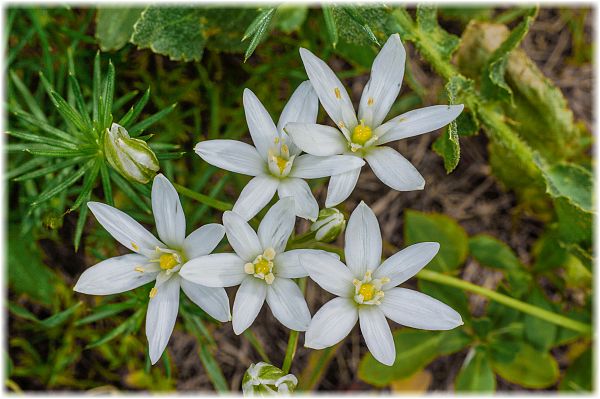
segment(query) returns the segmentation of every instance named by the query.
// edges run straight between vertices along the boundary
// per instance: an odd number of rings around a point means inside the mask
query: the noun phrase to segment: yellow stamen
[[[168,270],[173,268],[178,265],[178,261],[175,255],[170,253],[168,254],[164,254],[160,256],[159,261],[160,268],[164,270]]]
[[[337,99],[340,99],[341,97],[341,93],[339,88],[337,86],[334,90],[335,95]]]
[[[374,102],[374,99],[371,97],[369,97],[367,103],[368,106],[372,106]]]
[[[273,260],[276,254],[274,249],[272,248],[266,248],[263,253],[263,257],[268,260],[271,261]]]
[[[149,295],[150,298],[154,298],[157,294],[157,290],[158,291],[156,287],[153,287],[150,292]]]
[[[136,243],[132,242],[131,241],[131,245],[134,250],[137,251],[139,250],[139,247]]]
[[[254,264],[252,263],[247,263],[244,265],[244,269],[245,273],[250,274],[254,274],[255,270],[254,268]]]
[[[352,142],[361,145],[363,145],[372,138],[373,135],[370,127],[364,124],[364,123],[361,119],[361,123],[354,128],[351,138]]]
[[[138,266],[133,269],[138,272],[143,273],[144,271],[144,269],[142,267]]]
[[[372,300],[376,292],[374,285],[370,283],[365,283],[367,284],[362,284],[362,285],[359,290],[359,294],[363,296],[365,302],[366,301]]]
[[[275,277],[273,273],[270,273],[266,275],[264,279],[266,283],[270,285],[271,284],[273,283]]]

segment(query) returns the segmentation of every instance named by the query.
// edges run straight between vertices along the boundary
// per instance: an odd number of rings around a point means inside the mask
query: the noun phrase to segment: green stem
[[[592,328],[590,325],[580,322],[510,297],[457,278],[429,270],[421,270],[416,276],[421,279],[434,282],[472,292],[490,299],[504,305],[539,318],[557,325],[563,327],[586,334],[591,334]]]
[[[193,199],[208,206],[221,211],[227,211],[232,209],[233,207],[230,203],[224,202],[199,193],[193,191],[187,188],[176,183],[173,183],[173,185],[180,194]]]

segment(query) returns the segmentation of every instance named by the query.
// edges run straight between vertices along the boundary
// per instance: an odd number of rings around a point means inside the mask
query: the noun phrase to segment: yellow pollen
[[[261,259],[256,262],[255,265],[255,273],[257,274],[261,274],[266,275],[270,273],[270,262],[266,259],[261,257]]]
[[[280,171],[280,173],[283,173],[287,165],[287,163],[288,161],[280,157],[277,157],[276,155],[275,160],[276,164]]]
[[[131,245],[134,250],[137,251],[139,250],[139,247],[136,243],[132,242],[131,241]]]
[[[157,292],[158,291],[156,287],[153,287],[150,292],[149,295],[150,298],[154,298],[156,296]]]
[[[168,270],[173,268],[177,266],[178,262],[174,254],[164,254],[160,256],[159,261],[160,268],[164,270]]]
[[[370,127],[366,125],[361,121],[361,124],[357,125],[354,129],[351,138],[352,142],[361,145],[363,145],[372,138],[373,135]]]
[[[341,93],[339,88],[337,86],[334,90],[335,95],[337,99],[340,99],[341,97]]]
[[[376,290],[373,284],[367,283],[366,284],[362,284],[362,285],[359,290],[359,294],[363,296],[364,300],[364,301],[368,301],[372,300],[376,292]]]
[[[372,106],[374,102],[374,99],[371,97],[369,97],[367,102],[368,106]]]

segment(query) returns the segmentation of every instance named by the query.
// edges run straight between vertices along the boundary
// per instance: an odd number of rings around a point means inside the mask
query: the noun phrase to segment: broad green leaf
[[[35,242],[31,236],[23,236],[18,225],[11,223],[8,227],[7,236],[8,242],[6,256],[8,271],[8,284],[12,291],[18,294],[24,294],[28,296],[32,299],[48,305],[52,304],[55,294],[55,287],[57,283],[57,277],[49,268],[44,265],[40,256],[40,252]]]
[[[333,15],[333,5],[323,4],[322,7],[323,16],[328,35],[333,48],[336,49],[339,38],[339,35],[336,23],[335,24],[335,19]]]
[[[594,367],[593,363],[592,348],[590,348],[582,353],[568,368],[559,386],[559,390],[562,391],[582,393],[588,393],[592,392],[593,371]]]
[[[106,51],[117,50],[123,47],[130,39],[134,29],[134,24],[139,19],[144,8],[130,7],[98,7],[96,18],[96,29],[95,36],[98,41],[102,51]]]
[[[387,38],[385,27],[388,19],[388,14],[384,9],[377,7],[344,6],[331,4],[328,8],[326,14],[330,12],[336,29],[327,28],[332,38],[332,44],[336,42],[333,40],[336,31],[340,40],[352,44],[367,46],[378,44],[378,36],[383,43]],[[327,21],[329,15],[323,14]]]
[[[525,315],[523,319],[525,329],[524,331],[526,339],[538,350],[542,352],[548,351],[552,347],[556,337],[557,331],[557,326],[553,324],[530,315]],[[555,306],[545,298],[544,293],[535,285],[527,297],[527,302],[540,308],[552,311],[556,311]]]
[[[530,12],[525,16],[523,21],[514,29],[507,38],[494,52],[488,60],[482,71],[481,84],[481,94],[485,97],[491,99],[499,100],[512,103],[512,97],[513,93],[510,87],[504,78],[510,52],[518,46],[528,32],[537,12],[537,8],[532,8]]]
[[[396,351],[396,360],[392,366],[386,366],[380,363],[368,352],[359,364],[358,377],[362,380],[374,386],[381,387],[389,385],[392,381],[408,377],[425,367],[438,356],[451,354],[464,348],[472,339],[460,329],[455,329],[450,331],[438,332],[408,329],[401,329],[393,332]]]
[[[569,256],[568,251],[560,245],[558,235],[555,227],[551,227],[546,230],[535,243],[532,251],[535,258],[533,269],[536,272],[541,272],[553,269],[562,266],[566,263]]]
[[[458,47],[460,41],[458,37],[447,32],[438,25],[437,18],[437,8],[433,5],[429,4],[425,5],[421,4],[417,6],[417,27],[420,32],[416,33],[423,39],[420,45],[427,46],[436,53],[439,58],[446,61],[449,61],[453,53]]]
[[[275,26],[284,33],[289,34],[300,29],[300,28],[306,19],[308,12],[308,7],[304,5],[298,4],[289,5],[283,4],[278,7],[274,19]]]
[[[470,350],[455,381],[455,388],[457,392],[494,392],[496,388],[496,379],[491,366],[487,351],[483,346],[478,346]]]
[[[526,388],[545,388],[555,384],[559,376],[558,364],[549,352],[539,352],[531,346],[523,342],[512,342],[506,341],[504,345],[511,346],[510,350],[515,352],[514,356],[509,360],[500,358],[496,355],[492,360],[492,366],[494,371],[504,379],[508,381],[522,386]]]
[[[461,266],[466,258],[468,250],[468,238],[466,233],[462,227],[454,220],[446,215],[434,213],[424,213],[412,210],[406,210],[405,215],[404,236],[406,245],[429,241],[438,242],[440,245],[440,249],[437,255],[426,267],[430,270],[440,271],[444,272],[453,270]]]

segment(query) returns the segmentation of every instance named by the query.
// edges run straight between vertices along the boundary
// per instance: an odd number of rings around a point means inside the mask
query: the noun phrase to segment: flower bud
[[[113,123],[110,129],[106,129],[104,137],[104,150],[106,158],[111,166],[127,179],[144,184],[151,180],[159,169],[159,164],[156,156],[145,141],[130,137],[126,129],[118,124]]]
[[[327,208],[320,210],[317,220],[311,225],[311,231],[316,232],[315,239],[322,242],[330,242],[336,239],[338,235],[343,232],[346,224],[343,213],[336,208]]]
[[[285,374],[282,370],[270,364],[263,362],[250,365],[243,378],[242,383],[242,389],[244,396],[257,396],[284,395],[293,392],[298,382],[296,377],[292,374]]]

